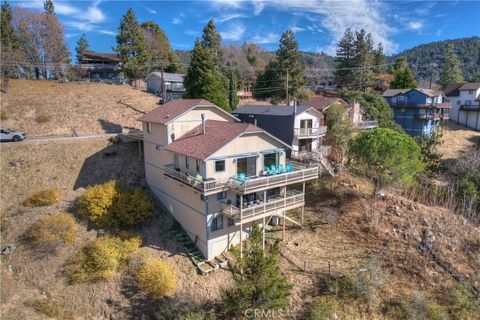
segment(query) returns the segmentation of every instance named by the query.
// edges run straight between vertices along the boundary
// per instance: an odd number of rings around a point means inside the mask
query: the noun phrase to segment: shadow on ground
[[[96,184],[106,182],[112,180],[121,180],[126,182],[130,185],[138,185],[145,186],[144,171],[144,166],[143,161],[139,157],[138,142],[124,142],[111,144],[105,148],[87,158],[84,162],[74,185],[74,190]]]

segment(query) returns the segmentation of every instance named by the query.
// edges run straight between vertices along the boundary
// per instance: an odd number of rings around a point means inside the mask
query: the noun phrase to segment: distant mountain
[[[439,80],[439,75],[443,66],[445,53],[449,43],[453,44],[456,52],[462,64],[463,73],[466,80],[472,80],[474,76],[480,73],[480,37],[473,37],[469,38],[464,38],[427,43],[404,51],[389,58],[392,63],[398,56],[406,55],[408,60],[417,80],[421,83],[429,79],[432,69],[434,82]]]

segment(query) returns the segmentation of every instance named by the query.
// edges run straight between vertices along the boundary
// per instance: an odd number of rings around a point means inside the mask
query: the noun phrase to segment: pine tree
[[[280,79],[281,77],[280,71],[277,62],[273,60],[266,66],[263,72],[259,74],[255,82],[254,91],[253,93],[255,98],[264,99],[271,98],[271,103],[276,103],[280,102],[285,98],[285,94],[282,88],[285,87],[285,83]],[[277,93],[281,92],[281,94]]]
[[[152,69],[158,69],[162,65],[165,72],[177,72],[181,68],[179,60],[174,51],[171,49],[169,40],[165,32],[161,29],[159,25],[151,21],[140,24],[147,42],[149,53],[150,51],[151,59]]]
[[[239,100],[237,94],[237,76],[236,71],[232,70],[229,75],[229,105],[231,110],[235,110],[238,104]]]
[[[144,36],[143,32],[138,23],[134,12],[131,7],[123,17],[121,21],[117,38],[117,46],[115,49],[122,61],[122,68],[127,77],[132,78],[140,78],[145,77],[148,72],[151,58],[148,48],[147,42]]]
[[[8,3],[4,1],[1,6],[0,27],[1,36],[0,39],[0,47],[1,59],[2,63],[0,63],[0,77],[5,78],[10,78],[16,69],[17,68],[13,65],[20,60],[20,52],[18,49],[18,40],[14,34],[14,30],[12,26],[12,9]],[[8,87],[8,80],[4,79],[2,83],[2,90],[7,93]]]
[[[397,58],[395,63],[393,67],[394,80],[391,85],[391,89],[399,89],[416,88],[416,83],[412,72],[408,64],[406,56],[404,56]]]
[[[381,42],[379,42],[377,46],[377,48],[374,52],[374,63],[372,63],[376,66],[375,71],[377,75],[380,75],[385,73],[386,69],[386,59],[383,50],[383,46]]]
[[[44,3],[44,7],[45,13],[53,15],[55,15],[54,6],[53,1],[51,0],[45,0]]]
[[[237,250],[233,251],[236,260],[232,269],[232,273],[235,285],[234,289],[226,292],[226,303],[227,311],[232,318],[250,309],[276,310],[284,308],[287,304],[287,299],[291,292],[292,286],[281,273],[278,264],[278,259],[280,252],[280,247],[278,241],[273,245],[268,248],[268,254],[265,253],[262,247],[262,232],[258,226],[254,224],[249,238],[246,242],[242,258]]]
[[[77,64],[82,59],[83,53],[83,52],[88,51],[89,47],[89,44],[85,34],[83,33],[79,40],[77,41],[77,45],[75,49],[76,53]]]
[[[186,98],[203,98],[221,107],[227,111],[231,111],[228,101],[228,96],[226,88],[223,81],[223,75],[217,70],[213,60],[213,56],[209,48],[204,48],[198,38],[192,53],[191,62],[185,78]]]
[[[354,67],[355,48],[354,45],[354,35],[350,28],[347,28],[342,38],[339,42],[335,60],[336,61],[335,80],[339,85],[348,85],[352,84],[354,79],[354,75],[353,70],[350,69]]]
[[[440,75],[440,80],[441,84],[445,87],[449,84],[463,82],[464,80],[463,73],[461,68],[461,64],[455,52],[453,45],[449,44],[447,51],[445,55],[444,63],[442,71]]]
[[[283,70],[279,73],[281,82],[286,86],[287,69],[288,71],[288,92],[290,98],[296,98],[299,90],[305,83],[305,78],[304,74],[305,68],[301,60],[301,54],[298,43],[294,37],[294,32],[288,30],[281,35],[279,47],[276,53],[277,65]],[[286,100],[287,104],[290,102]]]
[[[354,81],[359,88],[366,88],[373,79],[373,74],[371,66],[373,63],[373,42],[371,34],[367,34],[363,28],[360,31],[355,33],[354,48],[354,56],[353,60],[355,69],[353,71],[355,81]]]
[[[203,32],[202,39],[201,43],[204,48],[209,48],[212,54],[215,66],[219,66],[222,64],[223,54],[221,47],[221,35],[216,29],[213,19],[210,19],[205,27],[204,26]]]

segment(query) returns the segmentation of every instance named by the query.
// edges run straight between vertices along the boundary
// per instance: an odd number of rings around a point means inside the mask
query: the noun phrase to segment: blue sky
[[[202,1],[140,1],[136,0],[124,1],[54,1],[57,15],[63,24],[69,47],[73,51],[76,42],[82,33],[86,34],[92,50],[109,53],[116,40],[115,35],[118,29],[121,17],[130,7],[134,9],[140,22],[151,20],[159,24],[166,32],[174,49],[192,49],[196,37],[200,36],[203,27],[210,18],[214,19],[225,43],[239,44],[244,41],[255,42],[269,50],[276,50],[281,32],[290,29],[295,31],[301,50],[334,54],[337,42],[347,27],[358,29],[363,28],[372,34],[376,42],[381,41],[387,53],[391,54],[427,42],[480,35],[480,1],[384,1],[362,0],[349,1],[303,0],[224,0]],[[20,6],[43,10],[43,0],[17,0],[12,2],[14,6]]]

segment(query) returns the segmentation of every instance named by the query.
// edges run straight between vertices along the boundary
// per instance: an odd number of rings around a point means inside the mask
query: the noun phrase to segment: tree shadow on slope
[[[87,158],[84,162],[77,178],[74,184],[74,190],[105,182],[112,180],[119,180],[123,181],[129,185],[138,185],[145,186],[144,171],[144,166],[143,161],[139,158],[138,143],[130,142],[132,143],[118,143],[112,144]]]
[[[122,131],[122,126],[118,124],[114,123],[104,119],[98,119],[98,121],[102,127],[103,130],[107,133],[121,133]]]

